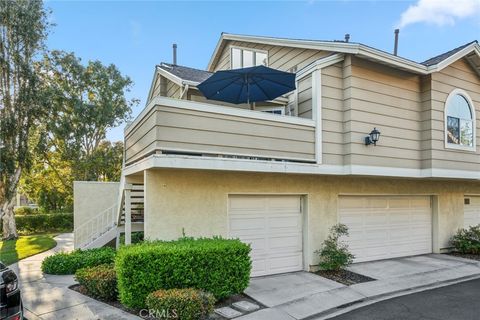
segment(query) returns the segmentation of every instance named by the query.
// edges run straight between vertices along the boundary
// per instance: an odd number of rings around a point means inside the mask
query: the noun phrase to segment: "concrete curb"
[[[319,314],[312,315],[300,320],[321,320],[328,319],[347,313],[356,309],[376,303],[382,301],[394,298],[411,294],[430,290],[447,286],[480,278],[480,273],[477,274],[458,278],[435,282],[434,284],[422,285],[415,287],[394,291],[388,293],[380,294],[353,301],[344,305],[340,305],[336,307],[317,313]]]

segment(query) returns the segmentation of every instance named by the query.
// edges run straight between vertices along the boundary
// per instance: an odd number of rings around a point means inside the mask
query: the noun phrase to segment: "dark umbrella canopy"
[[[295,90],[295,74],[277,70],[263,66],[256,66],[247,68],[219,71],[198,85],[197,87],[204,95],[208,99],[223,101],[236,104],[264,101],[272,100],[288,92]]]

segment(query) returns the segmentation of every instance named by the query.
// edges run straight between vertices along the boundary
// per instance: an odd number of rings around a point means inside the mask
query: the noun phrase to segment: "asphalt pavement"
[[[439,288],[403,296],[383,301],[357,309],[330,319],[339,320],[419,320],[423,319],[428,320],[480,320],[480,279],[469,281]]]

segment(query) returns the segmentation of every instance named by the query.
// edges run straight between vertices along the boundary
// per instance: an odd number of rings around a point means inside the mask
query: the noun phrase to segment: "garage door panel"
[[[268,261],[268,269],[273,273],[278,273],[289,272],[293,270],[301,270],[303,263],[303,259],[301,254],[297,253],[296,254],[276,256],[277,257],[271,257]]]
[[[262,230],[266,228],[266,218],[261,216],[258,216],[244,217],[235,216],[230,218],[230,228],[231,232],[241,232],[251,230]]]
[[[252,276],[256,276],[301,270],[303,266],[302,244],[303,240],[302,229],[303,222],[300,207],[300,196],[229,196],[229,236],[239,239],[246,243],[250,243],[252,248],[251,256],[252,260]]]
[[[297,234],[294,234],[289,236],[287,235],[283,236],[271,237],[269,239],[269,249],[273,251],[277,249],[277,250],[280,249],[280,251],[287,252],[298,252],[302,247],[302,239],[301,235]]]
[[[266,206],[266,199],[261,197],[230,197],[229,206],[230,210],[243,211],[255,211],[262,212],[265,210]]]
[[[350,236],[345,238],[352,253],[356,256],[355,262],[367,261],[427,253],[431,253],[431,217],[430,198],[426,196],[418,197],[394,196],[379,196],[365,197],[357,196],[341,196],[339,200],[339,220],[348,226]],[[353,208],[354,204],[361,205],[361,207]]]

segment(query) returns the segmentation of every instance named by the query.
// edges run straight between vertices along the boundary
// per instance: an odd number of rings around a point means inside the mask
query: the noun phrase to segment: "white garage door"
[[[464,204],[464,227],[474,226],[480,224],[480,197],[478,196],[468,196],[470,197],[465,197]]]
[[[383,196],[362,197],[358,196],[341,196],[339,200],[339,220],[349,227],[349,237],[345,239],[355,257],[355,262],[359,262],[406,256],[430,253],[432,252],[432,238],[431,234],[432,218],[430,197],[424,196],[413,197],[393,196],[389,197]]]
[[[252,276],[257,276],[302,270],[303,265],[302,244],[302,227],[301,198],[297,196],[229,196],[229,233],[230,237],[239,239],[252,245],[251,257],[253,262]]]

